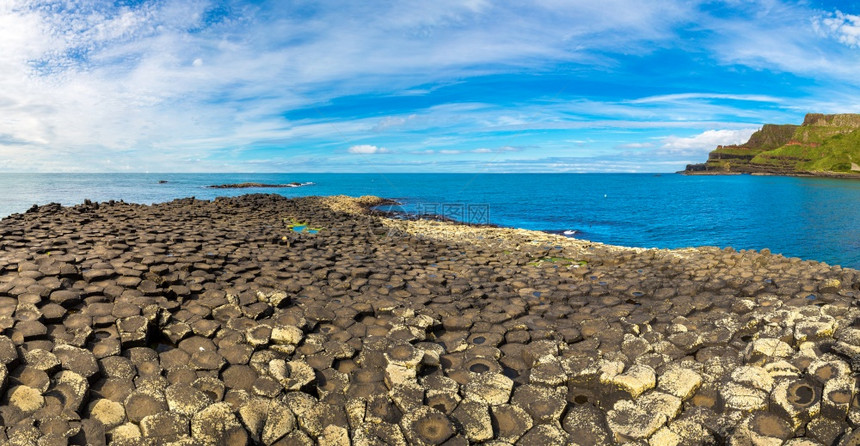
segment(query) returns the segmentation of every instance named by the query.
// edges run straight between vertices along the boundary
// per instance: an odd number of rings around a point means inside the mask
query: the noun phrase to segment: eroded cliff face
[[[725,173],[803,174],[816,175],[860,175],[860,114],[825,114],[811,113],[806,115],[802,125],[783,125],[767,124],[752,135],[747,143],[739,145],[719,146],[709,154],[708,160],[701,164],[688,165],[684,173],[696,174],[709,173],[716,174]]]
[[[802,126],[839,127],[843,127],[860,128],[860,114],[830,114],[810,113],[806,115]]]

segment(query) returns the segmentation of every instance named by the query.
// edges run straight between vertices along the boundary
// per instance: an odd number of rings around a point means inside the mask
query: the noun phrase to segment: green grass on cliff
[[[852,163],[860,164],[860,130],[840,127],[831,127],[805,126],[798,129],[795,134],[795,140],[801,143],[800,145],[786,145],[773,150],[762,152],[751,160],[752,164],[784,167],[798,171],[843,172],[850,172]]]
[[[752,134],[749,140],[745,144],[737,145],[723,146],[713,151],[715,153],[734,155],[754,155],[764,151],[775,149],[785,144],[792,138],[796,130],[801,126],[787,124],[785,125],[765,124],[761,129]]]
[[[745,155],[756,154],[760,152],[757,150],[744,147],[734,146],[725,146],[714,150],[711,152],[716,153],[734,155]]]
[[[765,124],[759,131],[752,134],[748,142],[741,145],[722,146],[712,151],[706,163],[710,171],[721,171],[786,173],[801,172],[851,172],[852,163],[860,166],[860,114],[838,114],[830,115],[810,113],[806,115],[802,126]]]

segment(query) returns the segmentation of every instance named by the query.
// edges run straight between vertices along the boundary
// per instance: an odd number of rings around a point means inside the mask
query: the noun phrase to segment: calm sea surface
[[[0,217],[27,210],[31,205],[58,202],[68,206],[89,199],[96,201],[121,200],[146,204],[191,196],[203,199],[257,192],[270,192],[288,196],[345,194],[355,196],[371,194],[400,200],[408,212],[434,211],[464,220],[571,234],[577,238],[625,246],[670,248],[708,245],[741,249],[770,249],[776,253],[860,269],[860,181],[780,177],[738,176],[697,176],[638,174],[0,174]],[[245,182],[280,183],[313,181],[314,185],[290,189],[209,189],[206,185]]]

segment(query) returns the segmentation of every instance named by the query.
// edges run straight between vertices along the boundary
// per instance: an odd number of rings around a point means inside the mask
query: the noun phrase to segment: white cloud
[[[635,143],[630,143],[622,144],[617,147],[621,148],[632,149],[653,147],[654,145],[653,143],[647,142],[633,142]]]
[[[108,170],[127,164],[150,170],[198,168],[190,161],[229,147],[247,146],[274,139],[286,140],[297,132],[296,124],[283,118],[284,112],[346,95],[385,91],[395,94],[423,85],[457,82],[469,76],[505,72],[518,66],[538,70],[560,61],[583,61],[595,58],[583,51],[583,42],[594,48],[632,48],[636,42],[669,37],[671,24],[688,10],[630,0],[613,0],[618,9],[638,12],[614,17],[587,2],[547,2],[539,6],[474,1],[444,0],[414,4],[389,3],[381,4],[348,3],[296,11],[276,3],[238,4],[223,20],[206,21],[214,2],[173,0],[117,6],[113,3],[48,0],[8,0],[0,3],[0,129],[3,144],[22,170],[56,169],[57,164],[48,162],[60,147],[72,154],[66,162],[67,169]],[[375,131],[389,131],[411,125],[409,115],[378,121]],[[515,123],[501,112],[493,117],[496,123]],[[471,104],[459,104],[461,114],[473,113]],[[92,163],[75,162],[90,157]]]
[[[792,74],[819,79],[836,80],[858,86],[857,73],[860,69],[860,60],[852,47],[857,45],[858,25],[856,15],[844,14],[839,11],[822,15],[820,11],[811,9],[808,2],[785,2],[777,0],[760,0],[733,4],[738,8],[729,17],[712,16],[703,20],[700,26],[717,37],[705,40],[703,45],[719,63]],[[846,46],[833,45],[831,36]]]
[[[501,146],[503,147],[491,148],[479,148],[471,150],[449,149],[445,149],[435,150],[431,149],[411,151],[410,154],[421,155],[431,155],[435,154],[450,155],[458,155],[471,153],[476,154],[499,153],[520,151],[520,148],[509,146]]]
[[[632,104],[642,104],[668,102],[676,102],[694,100],[725,100],[778,103],[782,101],[778,98],[765,95],[720,94],[712,93],[683,93],[679,94],[675,94],[652,96],[628,101]]]
[[[661,147],[655,153],[662,155],[693,155],[707,153],[720,145],[744,144],[754,132],[759,129],[748,129],[730,130],[708,130],[696,135],[689,137],[684,137],[670,136],[663,138]]]
[[[855,48],[860,47],[860,16],[857,15],[847,14],[837,10],[836,12],[819,18],[813,23],[817,29],[836,38],[841,43],[850,47]]]
[[[362,144],[364,145],[356,145],[349,147],[348,152],[352,154],[380,154],[389,153],[389,151],[385,148],[372,145]]]
[[[731,20],[709,15],[694,1],[643,2],[639,0],[540,0],[534,4],[449,0],[413,3],[344,2],[336,6],[323,2],[313,8],[294,8],[275,2],[233,3],[227,16],[216,20],[208,18],[216,2],[205,0],[162,0],[155,2],[129,2],[132,6],[74,0],[0,0],[0,169],[105,171],[128,165],[141,170],[230,170],[212,155],[261,146],[278,148],[307,142],[318,157],[336,156],[372,131],[411,136],[417,147],[430,147],[436,152],[503,143],[478,139],[494,131],[525,133],[541,129],[570,131],[601,129],[716,128],[749,127],[752,123],[777,121],[785,111],[748,111],[721,103],[728,101],[752,101],[788,107],[803,103],[758,94],[682,93],[601,102],[565,98],[507,106],[455,100],[414,110],[380,111],[394,116],[366,118],[367,110],[354,111],[355,116],[326,116],[313,110],[347,96],[429,94],[440,85],[451,85],[489,74],[559,72],[559,67],[589,66],[611,77],[625,53],[640,56],[677,45],[679,29],[699,29],[710,38],[702,41],[703,56],[727,65],[744,64],[758,68],[841,77],[853,87],[860,68],[855,49],[837,45],[845,54],[826,46],[834,37],[847,46],[857,46],[857,16],[839,12],[819,17],[815,34],[809,8],[773,1],[765,20],[754,14],[733,14]],[[309,111],[299,120],[284,117],[297,108]],[[471,153],[515,151],[501,148],[474,149]],[[848,94],[843,108],[857,107]]]

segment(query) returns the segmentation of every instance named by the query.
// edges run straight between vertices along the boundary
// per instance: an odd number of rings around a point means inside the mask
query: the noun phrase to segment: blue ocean
[[[192,196],[202,199],[258,192],[275,193],[290,197],[309,195],[376,195],[401,201],[401,210],[412,213],[438,213],[458,220],[555,232],[577,238],[623,246],[671,248],[709,245],[739,249],[769,249],[776,253],[860,269],[860,181],[810,178],[755,176],[688,176],[669,174],[0,174],[0,216],[26,211],[31,205],[55,202],[71,206],[89,198],[94,201],[121,200],[145,204]],[[208,185],[245,182],[274,183],[313,182],[308,186],[286,189],[211,189]]]

